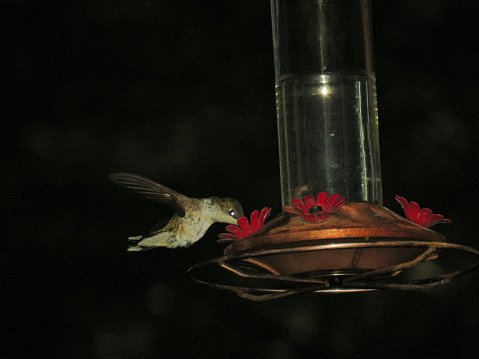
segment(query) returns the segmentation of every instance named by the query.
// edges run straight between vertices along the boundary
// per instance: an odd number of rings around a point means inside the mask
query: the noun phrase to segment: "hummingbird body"
[[[115,174],[109,176],[112,181],[146,196],[148,198],[169,205],[175,209],[176,213],[161,229],[154,229],[146,236],[129,237],[131,244],[128,251],[140,251],[157,247],[165,247],[172,248],[189,246],[201,239],[212,224],[218,222],[233,224],[237,224],[237,219],[243,216],[243,209],[237,200],[230,198],[223,198],[213,197],[200,199],[187,197],[176,192],[169,188],[139,176],[130,174]]]

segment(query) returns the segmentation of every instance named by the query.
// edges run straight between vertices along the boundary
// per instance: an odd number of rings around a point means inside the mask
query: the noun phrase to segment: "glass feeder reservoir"
[[[408,218],[400,216],[382,206],[382,197],[375,81],[372,52],[370,7],[368,0],[271,0],[276,83],[276,96],[282,203],[285,211],[262,226],[257,224],[258,213],[251,217],[251,227],[245,226],[248,233],[225,249],[223,257],[201,263],[189,269],[191,276],[197,281],[214,287],[232,290],[242,297],[257,300],[265,300],[302,292],[343,292],[382,289],[428,289],[447,283],[451,278],[476,268],[479,252],[471,248],[446,242],[444,236],[426,227],[426,214],[437,221],[448,222],[411,202],[411,210],[407,211],[409,204],[399,197]],[[454,268],[448,264],[460,262],[460,267]]]

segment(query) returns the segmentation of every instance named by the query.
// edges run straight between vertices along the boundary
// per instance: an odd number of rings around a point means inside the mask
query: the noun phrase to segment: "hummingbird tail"
[[[144,247],[137,245],[140,241],[141,242],[144,237],[142,236],[132,236],[134,237],[129,237],[128,240],[130,244],[129,248],[126,250],[131,251],[141,251],[149,249],[151,249],[154,247]]]
[[[146,247],[137,245],[133,245],[131,246],[126,250],[131,251],[143,251],[153,249],[156,247]]]
[[[141,241],[144,237],[142,236],[132,236],[134,237],[129,237],[128,240],[130,243],[135,244]]]
[[[129,237],[128,240],[130,244],[129,248],[126,250],[131,251],[142,251],[154,248],[155,247],[150,247],[138,245],[144,238],[143,236],[132,236],[134,237]]]
[[[129,237],[128,240],[130,242],[130,246],[127,251],[142,251],[151,249],[159,247],[170,247],[171,245],[169,241],[171,234],[165,233],[159,235],[155,235],[148,237],[139,236]]]

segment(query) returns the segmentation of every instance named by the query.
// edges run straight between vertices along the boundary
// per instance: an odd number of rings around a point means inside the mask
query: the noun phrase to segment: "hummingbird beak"
[[[238,220],[232,217],[229,217],[227,222],[225,223],[236,225],[238,224]]]

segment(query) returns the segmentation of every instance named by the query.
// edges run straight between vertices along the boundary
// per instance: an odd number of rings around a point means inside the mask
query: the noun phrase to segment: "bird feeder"
[[[344,292],[386,289],[408,290],[433,288],[447,283],[454,277],[477,267],[479,252],[472,248],[447,242],[444,236],[428,228],[426,220],[448,221],[398,197],[409,218],[405,218],[383,207],[375,78],[372,53],[370,5],[368,0],[271,0],[276,84],[276,101],[279,143],[282,205],[287,210],[263,225],[267,212],[253,214],[249,226],[243,226],[243,235],[236,236],[238,240],[224,249],[224,256],[200,263],[189,269],[194,280],[213,287],[231,290],[243,297],[255,300],[264,300],[306,292]]]

